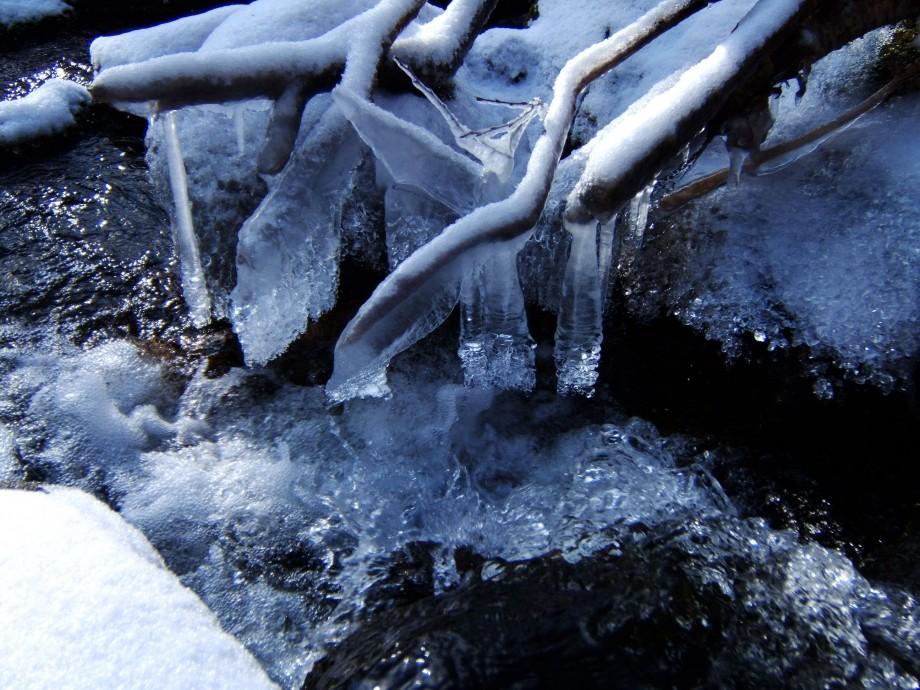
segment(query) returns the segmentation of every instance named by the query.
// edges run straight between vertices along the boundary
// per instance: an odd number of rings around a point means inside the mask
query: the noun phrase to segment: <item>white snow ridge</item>
[[[240,643],[223,631],[208,608],[170,572],[142,534],[88,494],[72,489],[56,487],[35,491],[1,490],[0,497],[0,596],[4,632],[0,637],[0,686],[28,690],[48,688],[123,688],[159,690],[198,688],[276,688]]]

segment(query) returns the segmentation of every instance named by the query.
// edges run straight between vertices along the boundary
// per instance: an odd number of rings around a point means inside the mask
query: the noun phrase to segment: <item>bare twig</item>
[[[832,120],[791,140],[751,154],[742,168],[746,174],[756,175],[762,165],[821,140],[849,124],[887,100],[904,82],[920,74],[920,63],[914,63],[870,96]],[[681,188],[662,197],[657,207],[661,211],[667,213],[726,184],[730,174],[729,168],[723,168],[697,179]]]

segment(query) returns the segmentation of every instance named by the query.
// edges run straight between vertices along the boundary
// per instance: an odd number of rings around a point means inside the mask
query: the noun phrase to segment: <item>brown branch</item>
[[[914,63],[870,96],[832,120],[794,139],[751,154],[742,168],[746,174],[756,174],[761,166],[807,145],[820,140],[847,125],[884,102],[905,82],[920,74],[920,63]],[[700,178],[663,197],[657,206],[658,210],[667,213],[726,184],[730,174],[729,168],[723,168]]]

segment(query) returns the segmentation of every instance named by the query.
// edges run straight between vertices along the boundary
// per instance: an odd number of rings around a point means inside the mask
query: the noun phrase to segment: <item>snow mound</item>
[[[0,103],[0,147],[20,144],[43,137],[51,136],[62,132],[75,124],[75,115],[92,100],[89,92],[82,86],[70,81],[59,79],[51,79],[31,93],[22,98]]]
[[[258,689],[275,687],[243,646],[222,630],[211,612],[170,573],[145,538],[102,504],[80,491],[56,487],[38,491],[0,490],[0,522],[5,526],[0,536],[0,607],[4,612],[4,633],[0,638],[0,673],[6,686],[24,689],[61,687],[78,688],[117,687],[160,690],[197,687]]]

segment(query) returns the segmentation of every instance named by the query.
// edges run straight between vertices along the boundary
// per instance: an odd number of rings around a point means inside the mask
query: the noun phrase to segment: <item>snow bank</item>
[[[10,27],[21,24],[37,21],[46,17],[57,16],[69,10],[70,6],[61,0],[0,0],[0,26]]]
[[[92,100],[89,93],[83,86],[70,81],[59,79],[53,79],[46,82],[40,87],[23,98],[0,103],[0,146],[11,146],[42,137],[52,136],[65,130],[75,124],[75,115]]]
[[[159,556],[141,534],[92,497],[76,490],[57,487],[38,491],[0,491],[0,603],[5,631],[0,636],[0,674],[6,687],[28,689],[69,687],[92,689],[110,687],[157,690],[194,688],[275,688],[252,657],[232,637],[223,632],[211,612],[165,568]]]

